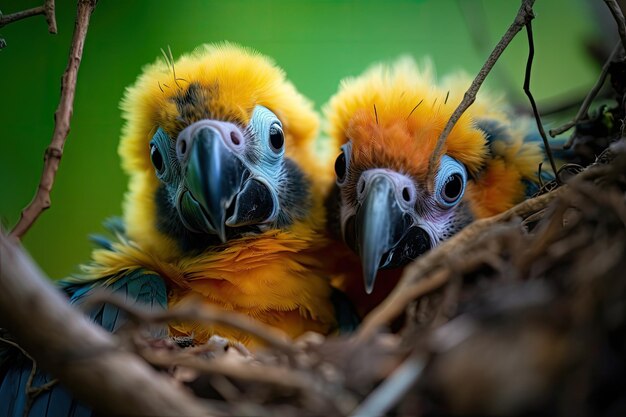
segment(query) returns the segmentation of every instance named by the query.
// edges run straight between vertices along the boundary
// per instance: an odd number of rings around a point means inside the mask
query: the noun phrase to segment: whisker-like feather
[[[408,115],[406,119],[407,120],[408,120],[415,110],[422,104],[423,100],[423,99],[419,101],[420,102],[415,106],[414,107]]]

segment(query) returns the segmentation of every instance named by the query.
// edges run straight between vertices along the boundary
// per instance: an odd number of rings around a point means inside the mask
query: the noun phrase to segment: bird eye
[[[345,180],[347,168],[345,152],[342,151],[340,155],[336,158],[335,165],[334,167],[338,182],[341,183]]]
[[[151,160],[154,166],[157,171],[160,175],[163,171],[164,167],[164,163],[163,158],[160,152],[155,144],[151,144],[150,147],[150,154]]]
[[[278,153],[283,149],[284,145],[284,135],[283,131],[281,127],[278,123],[271,124],[269,135],[269,141],[271,149],[276,153]]]
[[[460,196],[463,190],[463,182],[460,174],[456,173],[447,178],[445,183],[442,189],[441,196],[444,201],[450,204],[452,204],[456,202]]]
[[[435,197],[439,204],[444,208],[451,208],[459,202],[464,193],[467,180],[467,173],[464,165],[455,159],[445,154],[441,160],[440,167],[435,180]]]

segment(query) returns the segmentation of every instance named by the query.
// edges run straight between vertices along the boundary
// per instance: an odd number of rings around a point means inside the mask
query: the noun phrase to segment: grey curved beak
[[[210,223],[209,225],[218,236],[222,242],[226,242],[227,238],[226,231],[226,225],[227,213],[241,189],[243,181],[247,171],[240,158],[225,145],[218,131],[210,127],[202,127],[195,132],[186,166],[184,173],[187,186],[202,213],[207,219],[196,219],[201,224],[206,224],[206,220]],[[194,216],[199,216],[198,208],[194,209]]]
[[[398,242],[401,238],[405,228],[404,212],[397,202],[394,192],[394,186],[390,179],[383,176],[378,176],[369,183],[366,196],[356,214],[355,234],[358,253],[361,259],[364,282],[366,291],[369,295],[373,290],[378,269],[386,263],[385,256]]]

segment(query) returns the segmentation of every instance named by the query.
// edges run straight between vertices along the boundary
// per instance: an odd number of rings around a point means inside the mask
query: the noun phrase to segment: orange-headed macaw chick
[[[476,101],[457,122],[446,142],[431,179],[428,175],[429,162],[440,133],[472,80],[462,75],[449,76],[438,85],[434,77],[432,66],[427,63],[420,68],[412,59],[404,58],[390,65],[378,64],[358,77],[343,80],[338,91],[325,108],[331,140],[340,152],[335,162],[336,188],[329,196],[329,227],[359,258],[356,273],[350,273],[347,266],[336,280],[354,300],[362,314],[378,304],[396,283],[400,273],[398,269],[453,235],[474,220],[502,212],[522,200],[537,180],[537,169],[544,156],[536,140],[526,140],[530,125],[513,120],[502,100],[481,90]],[[337,264],[350,265],[345,257]]]

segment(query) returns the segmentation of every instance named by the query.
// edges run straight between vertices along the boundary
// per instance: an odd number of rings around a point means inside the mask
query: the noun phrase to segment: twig
[[[489,73],[505,49],[518,32],[533,18],[532,7],[535,0],[523,0],[522,4],[513,22],[493,50],[487,60],[466,92],[461,102],[452,114],[440,135],[429,162],[428,183],[431,185],[437,163],[440,159],[442,150],[446,140],[456,123],[467,109],[474,102],[479,89]]]
[[[571,188],[567,183],[558,188],[536,197],[528,199],[504,212],[488,218],[477,220],[443,243],[421,256],[406,267],[399,282],[387,298],[366,316],[362,323],[356,336],[360,340],[367,340],[382,326],[388,323],[400,314],[409,302],[416,298],[424,295],[446,284],[451,276],[449,268],[439,269],[445,262],[451,253],[462,253],[468,248],[481,246],[476,240],[484,238],[485,234],[490,231],[492,236],[498,233],[498,229],[494,229],[494,225],[502,223],[505,229],[507,223],[516,218],[524,219],[546,208],[553,200],[564,195]],[[571,182],[580,183],[586,181],[592,181],[610,172],[612,167],[602,162],[596,162],[574,177]],[[610,161],[616,157],[612,156]]]
[[[599,78],[594,85],[585,98],[578,112],[573,120],[557,128],[549,130],[549,134],[554,137],[568,130],[577,124],[581,120],[587,117],[587,113],[590,106],[604,84],[611,64],[621,49],[621,41],[618,41],[610,55],[607,59],[602,68]],[[572,145],[574,138],[573,134],[564,146],[564,149],[569,149]]]
[[[48,26],[49,33],[53,34],[57,34],[57,27],[55,15],[55,4],[54,0],[45,0],[44,4],[41,6],[18,12],[7,15],[0,15],[0,28],[1,28],[11,23],[27,18],[38,15],[44,15]]]
[[[187,367],[204,373],[221,375],[243,381],[263,383],[289,389],[296,389],[305,396],[319,395],[332,404],[343,414],[347,414],[355,407],[358,402],[351,394],[337,386],[330,385],[323,379],[314,377],[312,373],[283,366],[271,365],[266,365],[259,363],[239,362],[226,362],[218,360],[208,360],[184,353],[178,354],[167,352],[156,353],[151,350],[147,349],[140,353],[147,361],[155,365],[168,367],[173,365]]]
[[[91,14],[96,6],[97,0],[78,0],[77,14],[73,37],[70,49],[68,64],[62,78],[60,102],[55,113],[55,126],[51,142],[44,154],[44,166],[40,182],[36,193],[33,199],[21,213],[20,220],[10,234],[19,239],[27,232],[42,212],[51,206],[50,193],[53,186],[56,174],[63,152],[63,148],[70,129],[70,120],[72,115],[78,69],[80,65]]]
[[[561,184],[560,178],[548,140],[533,96],[530,90],[530,83],[532,66],[534,55],[534,41],[532,29],[532,21],[530,18],[526,24],[526,28],[529,48],[527,61],[523,88],[530,102],[537,125],[538,129],[543,141],[546,154],[553,170],[557,183]]]
[[[228,311],[203,305],[186,305],[160,312],[147,311],[136,306],[128,304],[123,297],[104,291],[94,293],[88,300],[88,304],[107,303],[118,308],[128,315],[130,319],[140,324],[144,323],[153,324],[165,323],[173,321],[187,321],[200,322],[223,325],[242,331],[286,354],[290,358],[294,358],[298,351],[290,341],[290,338],[279,330],[263,324],[237,312]]]
[[[103,415],[175,415],[204,416],[208,414],[207,410],[188,393],[170,379],[155,371],[136,355],[119,348],[113,336],[91,322],[82,314],[69,305],[66,298],[55,289],[17,242],[0,233],[0,326],[5,327],[41,366],[55,376],[79,399],[92,406]]]
[[[53,379],[37,387],[33,387],[32,384],[37,371],[37,363],[20,345],[10,340],[0,337],[0,342],[10,345],[19,350],[25,357],[31,361],[31,370],[25,385],[26,397],[27,399],[24,408],[23,415],[27,417],[34,401],[38,395],[54,386],[58,381],[57,379]]]
[[[461,10],[461,14],[475,49],[478,53],[486,55],[489,51],[492,36],[489,30],[488,19],[486,15],[486,11],[485,4],[480,1],[476,1],[456,0],[457,6]],[[492,77],[496,77],[504,88],[504,91],[508,94],[518,93],[517,87],[507,71],[502,67],[494,67]]]
[[[371,393],[350,416],[355,417],[375,417],[387,415],[387,412],[402,399],[407,392],[415,383],[421,375],[425,365],[425,359],[421,356],[417,354],[413,354],[402,363],[399,368]]]
[[[615,0],[604,0],[611,12],[617,24],[619,34],[623,48],[626,50],[626,21],[619,6]]]
[[[408,304],[412,301],[441,287],[447,283],[451,275],[449,270],[441,269],[429,276],[425,277],[412,285],[404,287],[402,291],[392,293],[386,298],[390,300],[393,296],[393,303],[384,302],[377,307],[369,314],[365,318],[358,331],[356,336],[357,340],[364,342],[370,338],[382,326],[392,321],[403,312]]]
[[[357,334],[359,340],[366,340],[381,327],[399,315],[410,301],[426,294],[446,284],[451,276],[449,269],[437,269],[442,265],[449,254],[476,245],[476,240],[493,228],[494,224],[507,222],[518,217],[523,218],[544,208],[567,189],[567,184],[553,191],[525,201],[498,215],[476,221],[448,240],[420,257],[406,267],[399,282],[390,295],[365,318]]]

